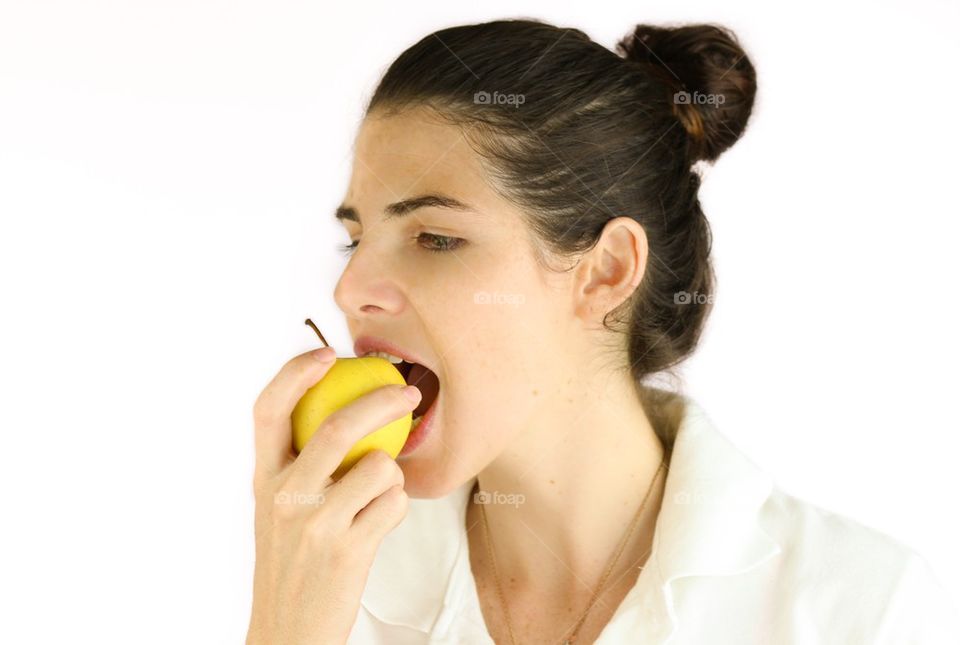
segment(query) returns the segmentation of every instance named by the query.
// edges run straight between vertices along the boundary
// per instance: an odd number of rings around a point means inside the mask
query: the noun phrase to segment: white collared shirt
[[[957,613],[925,559],[910,548],[880,532],[787,494],[726,438],[693,400],[682,396],[685,413],[674,444],[651,553],[637,580],[595,642],[601,645],[628,643],[686,645],[899,644],[960,644]],[[490,645],[470,565],[464,516],[475,477],[441,499],[411,499],[405,519],[384,539],[371,568],[349,644],[362,645]]]

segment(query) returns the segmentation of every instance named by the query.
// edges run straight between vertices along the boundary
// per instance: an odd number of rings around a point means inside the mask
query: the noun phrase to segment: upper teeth
[[[398,364],[404,361],[402,358],[395,356],[386,352],[378,351],[372,351],[364,354],[363,357],[367,357],[374,356],[386,359],[394,364]]]

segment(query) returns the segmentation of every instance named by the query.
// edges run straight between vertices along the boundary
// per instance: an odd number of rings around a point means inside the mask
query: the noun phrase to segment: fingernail
[[[331,347],[327,346],[319,349],[312,352],[314,358],[322,362],[329,362],[335,358],[335,350]]]
[[[411,402],[415,402],[419,401],[421,397],[421,393],[417,387],[412,385],[409,385],[403,388],[403,393]]]

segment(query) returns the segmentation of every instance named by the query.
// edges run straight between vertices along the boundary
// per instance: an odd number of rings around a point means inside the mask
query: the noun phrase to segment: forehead
[[[465,138],[460,128],[442,121],[422,108],[415,108],[392,116],[368,115],[361,124],[354,145],[354,158],[349,187],[344,203],[358,206],[361,210],[373,208],[378,211],[387,203],[422,193],[440,191],[483,210],[501,203],[489,183],[479,157]]]

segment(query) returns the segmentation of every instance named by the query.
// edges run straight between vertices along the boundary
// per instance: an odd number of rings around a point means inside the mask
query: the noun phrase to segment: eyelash
[[[420,233],[417,238],[418,240],[425,236],[434,240],[441,241],[441,248],[422,247],[427,251],[433,253],[440,253],[449,252],[461,247],[467,241],[459,238],[428,233]],[[360,240],[356,240],[348,244],[339,245],[340,251],[347,255],[351,255],[355,250]]]

